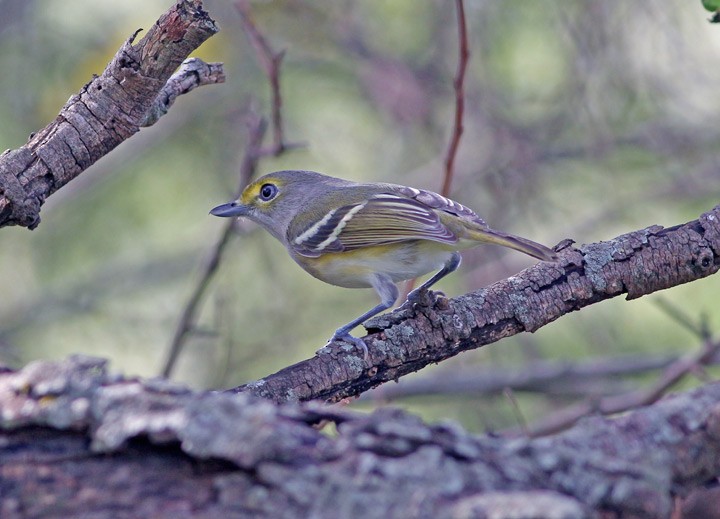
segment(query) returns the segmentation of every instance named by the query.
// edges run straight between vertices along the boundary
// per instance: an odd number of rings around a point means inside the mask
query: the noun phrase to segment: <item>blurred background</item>
[[[571,0],[541,2],[466,0],[470,55],[466,86],[465,126],[451,196],[479,213],[491,226],[552,245],[567,237],[586,244],[655,224],[669,226],[693,220],[720,200],[720,107],[718,103],[720,28],[709,23],[699,1],[670,0],[656,10],[642,10],[650,3]],[[206,0],[205,7],[222,29],[195,54],[207,61],[224,61],[227,83],[202,88],[182,97],[158,124],[142,131],[47,200],[38,230],[4,228],[0,234],[0,362],[17,367],[33,360],[82,353],[111,358],[113,369],[132,375],[153,376],[160,372],[181,314],[224,224],[208,210],[235,197],[249,111],[269,115],[269,86],[231,1]],[[457,25],[453,2],[437,0],[375,0],[323,2],[290,0],[252,3],[256,23],[275,50],[287,49],[281,77],[287,140],[307,145],[260,162],[259,174],[281,169],[310,169],[359,181],[387,181],[439,191],[454,109],[453,77],[457,66]],[[255,379],[311,356],[338,327],[376,303],[373,291],[342,289],[323,284],[301,271],[272,237],[247,225],[231,241],[172,377],[197,388],[227,388]],[[120,46],[137,28],[149,28],[172,1],[0,0],[0,148],[15,148],[54,118],[65,101],[103,68]],[[674,315],[680,309],[692,323],[704,322],[711,333],[720,329],[716,276],[629,303],[620,298],[584,309],[544,328],[473,351],[408,378],[431,383],[456,378],[457,374],[520,373],[541,361],[575,363],[600,358],[665,358],[699,349],[701,340]],[[505,391],[437,390],[393,401],[431,420],[454,418],[473,430],[499,429],[543,415],[574,398],[630,389],[657,379],[655,371],[630,379],[580,383],[573,391],[516,391],[514,400]],[[489,247],[466,252],[461,270],[438,285],[449,297],[468,292],[518,272],[532,263],[521,254]],[[381,389],[355,406],[378,406],[391,398]]]

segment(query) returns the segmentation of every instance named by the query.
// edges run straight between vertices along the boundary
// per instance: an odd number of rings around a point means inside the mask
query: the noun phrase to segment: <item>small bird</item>
[[[488,225],[469,208],[431,191],[385,183],[358,183],[313,172],[288,170],[270,173],[249,184],[237,200],[214,208],[209,213],[221,217],[246,217],[262,226],[285,246],[292,258],[309,274],[329,284],[350,288],[373,288],[381,300],[378,305],[336,330],[330,341],[341,340],[359,347],[367,360],[368,350],[364,341],[349,334],[352,329],[395,304],[399,294],[396,282],[415,278],[434,271],[434,275],[408,295],[408,302],[416,301],[421,293],[458,268],[461,262],[459,251],[483,244],[493,244],[508,247],[544,261],[554,261],[557,257],[553,250],[527,239],[491,229]]]

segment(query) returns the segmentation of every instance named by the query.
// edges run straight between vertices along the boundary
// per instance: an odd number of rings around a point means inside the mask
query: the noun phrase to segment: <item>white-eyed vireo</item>
[[[210,214],[223,217],[246,217],[260,224],[284,245],[293,259],[309,274],[327,283],[347,288],[374,288],[381,300],[377,306],[336,330],[331,340],[343,340],[361,348],[367,358],[367,348],[363,340],[349,335],[352,329],[395,304],[399,293],[395,283],[436,271],[430,279],[409,294],[408,301],[416,300],[419,293],[459,267],[462,258],[458,251],[487,243],[508,247],[545,261],[553,261],[557,257],[551,249],[527,239],[493,230],[469,208],[433,192],[387,183],[357,183],[308,171],[280,171],[263,176],[246,187],[238,200],[213,208]]]

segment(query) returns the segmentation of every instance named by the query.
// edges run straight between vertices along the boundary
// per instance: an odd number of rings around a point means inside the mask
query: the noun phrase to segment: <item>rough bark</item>
[[[317,404],[277,404],[245,394],[196,393],[161,381],[128,380],[107,373],[103,360],[77,357],[60,362],[35,362],[18,372],[0,373],[0,515],[5,518],[28,517],[438,517],[610,517],[669,518],[675,496],[682,496],[720,475],[720,383],[676,395],[616,419],[588,418],[564,433],[544,439],[510,439],[471,435],[452,424],[429,425],[400,410],[385,409],[366,415]],[[311,425],[325,419],[337,423],[338,435],[327,435]]]
[[[31,135],[27,143],[19,149],[5,151],[0,157],[0,226],[18,225],[34,229],[40,222],[40,209],[46,198],[66,184],[119,144],[139,131],[140,126],[151,124],[163,112],[156,109],[173,96],[165,88],[172,74],[189,54],[219,29],[202,8],[202,2],[198,0],[179,0],[177,4],[161,17],[137,44],[133,44],[134,34],[121,48],[101,75],[96,77],[70,98],[55,120],[40,131]],[[221,81],[221,75],[214,64],[217,81]]]
[[[481,347],[520,332],[532,332],[566,314],[595,303],[625,294],[632,299],[714,274],[720,269],[720,205],[695,220],[669,229],[655,226],[625,234],[607,241],[572,248],[570,240],[559,247],[558,263],[540,263],[513,276],[470,294],[452,299],[439,298],[424,305],[406,305],[394,312],[369,321],[366,325],[371,334],[364,338],[370,352],[367,363],[355,348],[341,342],[321,350],[320,354],[262,379],[232,390],[236,392],[249,392],[277,402],[321,399],[332,402],[360,394],[368,389],[441,361],[464,351]]]

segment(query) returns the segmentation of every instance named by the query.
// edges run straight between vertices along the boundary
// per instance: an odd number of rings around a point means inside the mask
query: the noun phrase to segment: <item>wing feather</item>
[[[374,195],[364,202],[344,206],[329,212],[320,220],[309,226],[290,243],[298,254],[309,256],[318,256],[327,252],[345,251],[397,242],[422,239],[455,244],[458,240],[456,235],[444,225],[434,209],[414,199],[396,195],[383,193]]]

